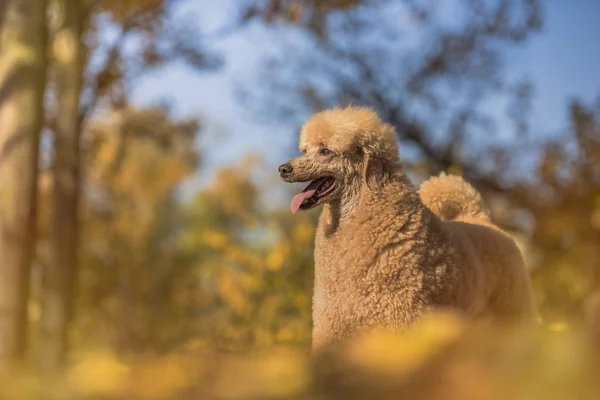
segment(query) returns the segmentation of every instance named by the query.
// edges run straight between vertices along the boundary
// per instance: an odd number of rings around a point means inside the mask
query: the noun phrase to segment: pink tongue
[[[309,190],[302,192],[295,195],[292,199],[290,205],[290,209],[291,213],[295,215],[299,209],[304,200],[309,198],[313,196],[315,194],[316,190]]]

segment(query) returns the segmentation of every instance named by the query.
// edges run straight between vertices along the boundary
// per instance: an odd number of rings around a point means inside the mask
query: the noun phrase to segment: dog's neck
[[[384,226],[392,224],[403,224],[404,220],[415,214],[429,211],[422,203],[414,186],[402,171],[395,171],[389,175],[380,187],[374,189],[370,188],[363,182],[355,182],[359,190],[349,191],[336,200],[326,205],[323,211],[328,222],[327,227],[328,234],[333,234],[341,227],[356,226],[357,230],[366,222],[372,223],[376,222]]]

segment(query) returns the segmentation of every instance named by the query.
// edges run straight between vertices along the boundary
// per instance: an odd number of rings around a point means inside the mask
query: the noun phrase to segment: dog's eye
[[[327,155],[331,154],[331,151],[330,150],[326,148],[322,148],[319,153],[322,155]]]

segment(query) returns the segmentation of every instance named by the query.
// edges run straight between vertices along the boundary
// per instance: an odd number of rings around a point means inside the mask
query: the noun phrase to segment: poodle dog
[[[291,200],[290,208],[292,213],[323,205],[315,240],[315,268],[313,310],[313,349],[318,350],[359,330],[377,327],[389,329],[407,328],[425,312],[439,307],[454,309],[474,319],[529,321],[536,318],[531,284],[519,250],[512,238],[491,223],[489,214],[478,192],[461,178],[444,174],[424,182],[419,193],[401,170],[394,128],[380,120],[376,113],[367,108],[349,107],[326,110],[311,117],[301,129],[299,149],[305,154],[278,167],[281,176],[285,182],[310,182],[308,186]]]

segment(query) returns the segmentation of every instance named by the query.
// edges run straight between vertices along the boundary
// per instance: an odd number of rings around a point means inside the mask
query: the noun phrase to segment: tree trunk
[[[43,125],[43,98],[46,76],[46,0],[2,0],[3,17],[0,35],[0,365],[5,366],[24,357],[27,339],[27,305],[29,293],[29,274],[35,239],[35,210],[37,191],[37,168],[40,132]]]
[[[83,23],[82,0],[55,0],[57,23],[52,44],[57,107],[54,129],[55,136],[54,147],[53,186],[53,214],[51,246],[51,260],[44,273],[40,333],[39,362],[43,368],[54,370],[63,366],[67,355],[69,342],[68,337],[69,327],[73,317],[77,261],[80,157],[79,153],[80,145],[79,104],[84,69],[82,37]]]

